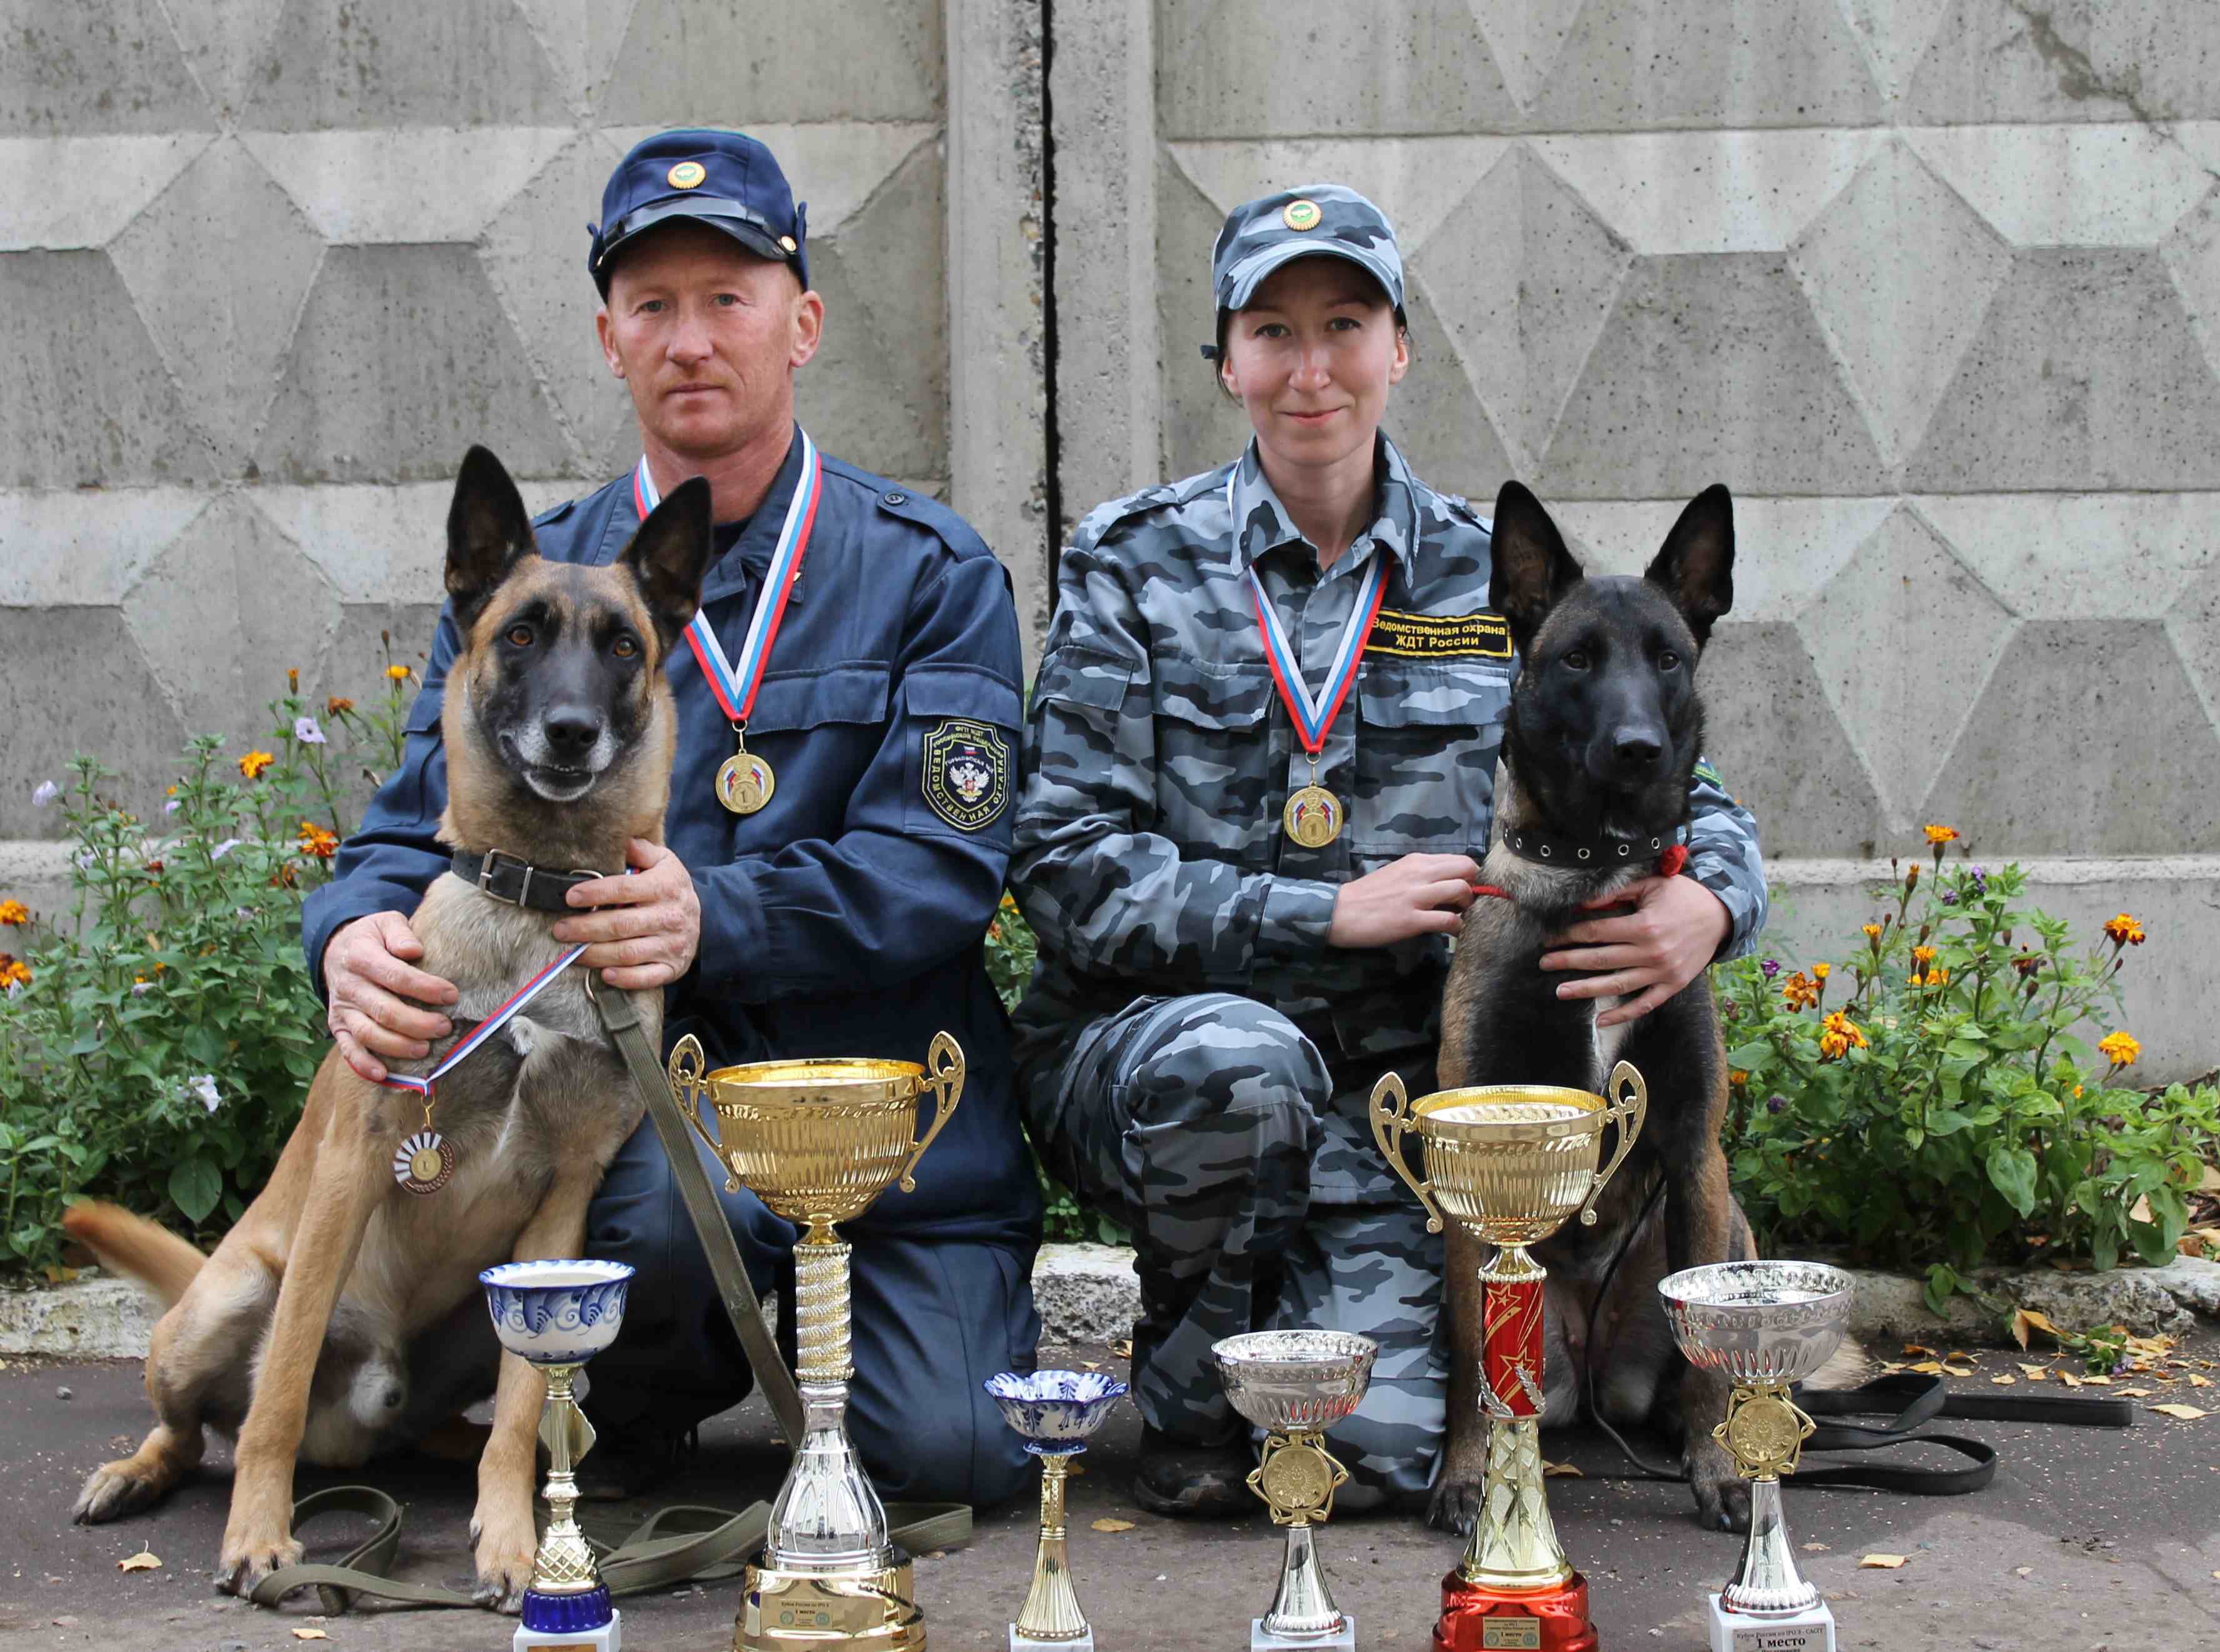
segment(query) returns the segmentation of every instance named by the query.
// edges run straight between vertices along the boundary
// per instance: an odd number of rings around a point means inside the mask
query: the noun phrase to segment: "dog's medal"
[[[454,1151],[433,1125],[437,1082],[494,1036],[581,956],[587,945],[572,946],[521,987],[485,1019],[457,1043],[430,1072],[421,1076],[390,1073],[380,1082],[386,1088],[420,1095],[423,1104],[423,1127],[403,1139],[395,1149],[390,1165],[396,1184],[415,1195],[435,1194],[450,1180],[455,1167]]]
[[[1290,645],[1253,563],[1249,574],[1258,623],[1273,677],[1310,764],[1310,781],[1288,796],[1281,823],[1287,837],[1302,848],[1318,851],[1335,842],[1346,823],[1344,800],[1318,782],[1318,764],[1329,732],[1352,686],[1372,628],[1386,595],[1388,556],[1376,551],[1364,575],[1320,695],[1313,698],[1303,675],[1299,654]],[[1226,483],[1229,513],[1233,507],[1233,478]]]
[[[706,614],[698,610],[685,632],[686,640],[718,703],[733,728],[737,750],[717,770],[714,786],[720,804],[735,815],[753,815],[769,804],[776,790],[776,776],[770,762],[745,747],[745,729],[788,601],[800,571],[821,492],[822,468],[820,456],[807,432],[801,432],[801,474],[781,528],[736,665],[728,660]],[[660,500],[644,455],[634,474],[635,505],[643,521]]]

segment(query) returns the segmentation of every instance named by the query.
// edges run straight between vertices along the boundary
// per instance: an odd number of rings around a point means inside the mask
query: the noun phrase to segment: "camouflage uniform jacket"
[[[1485,855],[1501,730],[1516,663],[1502,626],[1486,614],[1491,575],[1488,525],[1464,501],[1425,486],[1383,433],[1377,511],[1370,527],[1325,571],[1264,477],[1253,442],[1238,463],[1107,503],[1086,517],[1061,559],[1057,607],[1032,700],[1010,879],[1039,940],[1038,968],[1015,1018],[1022,1085],[1041,1082],[1084,1023],[1145,995],[1232,990],[1283,1012],[1320,1046],[1341,1089],[1313,1174],[1314,1200],[1372,1202],[1393,1193],[1363,1115],[1362,1093],[1381,1069],[1435,1045],[1449,943],[1435,936],[1367,951],[1331,948],[1326,939],[1338,886],[1412,851]],[[1348,825],[1334,843],[1313,851],[1284,835],[1280,811],[1311,770],[1270,675],[1246,573],[1253,564],[1317,693],[1372,557],[1393,558],[1384,602],[1353,689],[1328,734],[1316,777],[1344,801]],[[1713,781],[1700,776],[1693,789],[1689,871],[1727,905],[1732,925],[1722,957],[1749,950],[1763,922],[1767,901],[1755,820]]]

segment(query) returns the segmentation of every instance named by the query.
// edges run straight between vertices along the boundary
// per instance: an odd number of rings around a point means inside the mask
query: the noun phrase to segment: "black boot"
[[[1138,1506],[1154,1514],[1178,1517],[1221,1517],[1250,1512],[1257,1502],[1245,1484],[1247,1474],[1256,1467],[1256,1453],[1244,1434],[1216,1444],[1200,1445],[1178,1441],[1151,1426],[1144,1425],[1132,1491]]]

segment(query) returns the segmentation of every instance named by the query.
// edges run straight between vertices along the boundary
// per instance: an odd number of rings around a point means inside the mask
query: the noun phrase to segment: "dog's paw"
[[[222,1592],[246,1597],[270,1574],[298,1563],[302,1556],[302,1544],[280,1530],[236,1538],[228,1531],[215,1575],[215,1587]]]
[[[1747,1532],[1750,1520],[1750,1484],[1740,1477],[1731,1456],[1707,1434],[1692,1442],[1686,1456],[1685,1468],[1696,1504],[1698,1524],[1707,1530]]]
[[[146,1470],[135,1457],[110,1462],[89,1476],[72,1510],[72,1522],[90,1524],[115,1519],[139,1511],[155,1502],[167,1487],[161,1479]]]
[[[471,1523],[476,1575],[471,1596],[477,1604],[511,1616],[521,1611],[522,1594],[533,1575],[537,1544],[536,1533],[527,1508],[521,1522],[511,1518],[488,1518],[482,1509]]]
[[[1427,1516],[1429,1525],[1462,1536],[1469,1536],[1481,1508],[1484,1479],[1452,1474],[1445,1469],[1434,1491]]]

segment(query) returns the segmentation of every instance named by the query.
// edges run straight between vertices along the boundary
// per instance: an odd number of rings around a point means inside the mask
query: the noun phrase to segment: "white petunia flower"
[[[196,1094],[210,1115],[217,1111],[222,1100],[213,1074],[203,1074],[189,1080],[188,1088]]]
[[[46,781],[36,786],[33,793],[32,801],[34,807],[43,808],[53,803],[59,795],[60,789],[56,782]]]
[[[326,745],[326,738],[313,716],[303,715],[296,718],[294,726],[294,737],[305,745]]]

